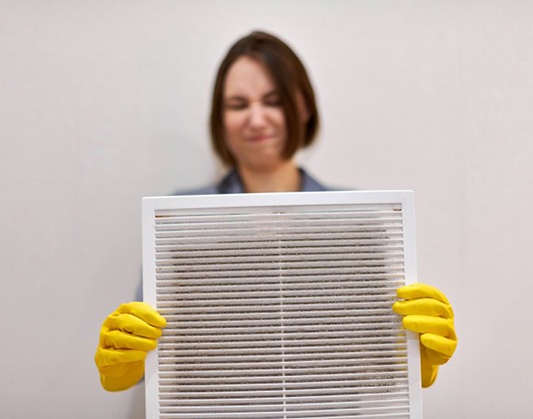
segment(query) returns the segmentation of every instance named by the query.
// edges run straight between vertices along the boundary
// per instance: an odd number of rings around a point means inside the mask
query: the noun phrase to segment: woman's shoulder
[[[354,190],[352,189],[343,188],[337,187],[332,187],[329,185],[324,185],[322,182],[318,181],[313,177],[307,173],[304,169],[300,169],[302,177],[301,186],[301,192],[309,192],[332,191],[337,191]]]
[[[331,189],[325,186],[310,175],[303,169],[300,169],[301,177],[301,191],[304,192],[327,191]]]

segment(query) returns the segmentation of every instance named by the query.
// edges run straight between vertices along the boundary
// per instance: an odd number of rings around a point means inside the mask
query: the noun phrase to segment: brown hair
[[[256,60],[266,67],[274,81],[281,101],[287,129],[287,140],[283,156],[288,159],[292,157],[298,149],[306,147],[313,143],[319,127],[319,117],[313,89],[304,66],[298,57],[289,46],[276,37],[265,32],[256,31],[238,40],[228,51],[219,68],[216,78],[213,92],[210,122],[210,128],[212,145],[216,153],[226,165],[235,166],[235,160],[226,146],[223,116],[224,83],[228,72],[233,63],[243,56],[247,56]],[[309,117],[304,127],[303,126],[297,100],[297,94],[301,94]]]

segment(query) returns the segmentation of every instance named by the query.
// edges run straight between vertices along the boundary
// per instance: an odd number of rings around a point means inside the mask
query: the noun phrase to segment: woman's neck
[[[238,169],[243,185],[244,191],[250,193],[279,192],[296,192],[301,190],[301,174],[297,167],[293,161],[288,161],[274,169],[259,171],[253,171],[249,170],[245,167],[239,167]]]

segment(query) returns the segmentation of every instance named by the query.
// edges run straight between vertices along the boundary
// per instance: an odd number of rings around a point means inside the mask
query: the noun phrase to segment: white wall
[[[533,279],[532,245],[533,117],[533,3],[528,0],[476,1],[373,0],[319,1],[254,1],[0,0],[0,271],[1,279],[0,410],[5,418],[144,418],[142,387],[114,395],[101,390],[92,358],[102,320],[121,302],[132,298],[140,275],[140,198],[204,184],[216,178],[220,171],[208,148],[206,121],[214,70],[231,42],[256,27],[280,34],[298,51],[309,68],[318,93],[324,122],[319,145],[301,159],[314,175],[328,184],[366,189],[415,189],[420,280],[439,286],[453,302],[460,341],[453,362],[443,368],[437,383],[423,393],[425,418],[526,418],[533,387],[532,338],[530,320]]]

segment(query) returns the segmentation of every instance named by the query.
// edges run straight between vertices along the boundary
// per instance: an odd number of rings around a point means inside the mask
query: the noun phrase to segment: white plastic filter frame
[[[422,417],[418,335],[401,329],[401,319],[390,310],[397,287],[416,282],[414,197],[411,191],[344,191],[259,194],[185,196],[143,198],[143,300],[156,308],[167,318],[167,326],[156,349],[148,354],[145,373],[146,418],[217,418],[386,417],[418,419]]]

